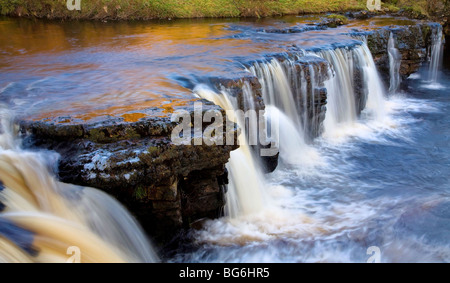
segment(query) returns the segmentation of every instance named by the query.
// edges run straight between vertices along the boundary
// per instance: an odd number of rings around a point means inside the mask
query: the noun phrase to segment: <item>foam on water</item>
[[[20,141],[16,139],[15,129],[9,112],[0,108],[0,186],[0,203],[2,207],[0,218],[2,225],[0,229],[0,262],[53,262],[64,263],[69,259],[68,248],[75,247],[80,250],[80,262],[155,262],[159,260],[152,247],[136,220],[128,213],[124,207],[111,197],[104,193],[91,188],[75,186],[58,182],[50,171],[54,164],[48,164],[56,160],[47,152],[33,152],[22,150],[20,146]],[[25,231],[17,234],[10,232],[21,229]],[[24,243],[23,235],[30,235]],[[9,230],[4,227],[14,227]]]

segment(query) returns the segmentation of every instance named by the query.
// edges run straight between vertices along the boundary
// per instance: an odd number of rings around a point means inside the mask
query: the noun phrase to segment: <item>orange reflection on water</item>
[[[124,118],[124,122],[136,122],[143,118],[147,116],[146,114],[140,113],[132,113],[128,114],[123,114],[122,117]]]
[[[70,109],[60,110],[40,113],[30,118],[36,121],[50,121],[49,117],[63,117],[56,122],[63,123],[94,122],[104,120],[109,117],[122,118],[124,122],[136,122],[148,116],[159,117],[169,117],[174,112],[176,108],[183,107],[187,107],[192,104],[192,100],[184,99],[173,99],[169,100],[164,98],[135,103],[124,106],[112,106],[107,108],[88,111],[74,111]]]

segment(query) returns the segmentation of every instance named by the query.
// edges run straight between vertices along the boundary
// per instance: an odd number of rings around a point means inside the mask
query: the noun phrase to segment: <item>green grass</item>
[[[346,16],[337,14],[332,14],[328,16],[327,17],[327,18],[335,20],[341,21],[342,24],[347,24],[348,22],[348,18]]]
[[[32,16],[41,18],[102,19],[156,19],[179,18],[222,17],[261,17],[281,15],[348,11],[365,9],[366,0],[81,0],[81,11],[69,11],[66,7],[66,0],[0,0],[0,13],[4,15]]]
[[[66,6],[67,0],[0,0],[0,15],[9,15],[56,19],[137,19],[197,18],[210,17],[261,17],[285,15],[336,12],[344,12],[354,10],[365,10],[367,1],[363,0],[81,0],[81,11],[69,11]],[[392,12],[396,12],[402,9],[406,11],[413,17],[433,16],[441,10],[448,11],[450,0],[383,0],[383,7],[387,8]]]

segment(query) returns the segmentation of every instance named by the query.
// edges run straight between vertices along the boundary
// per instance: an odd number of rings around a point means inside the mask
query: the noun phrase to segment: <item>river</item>
[[[290,147],[289,155],[308,156],[297,163],[283,162],[275,171],[263,177],[263,191],[271,200],[270,204],[254,213],[207,221],[202,228],[189,231],[190,242],[170,251],[163,261],[172,262],[366,262],[375,253],[381,262],[450,262],[450,100],[448,93],[450,86],[449,53],[447,49],[437,85],[428,82],[430,69],[426,65],[408,78],[405,88],[394,93],[381,93],[383,118],[375,119],[372,113],[364,112],[360,118],[352,118],[344,124],[325,120],[328,128],[322,136],[299,146]],[[190,20],[147,23],[54,22],[0,18],[0,97],[15,116],[30,119],[69,115],[75,119],[86,121],[106,116],[118,116],[169,103],[183,103],[202,93],[194,87],[208,77],[226,77],[247,72],[242,64],[266,58],[270,54],[284,52],[283,47],[294,44],[318,57],[317,46],[347,46],[359,41],[343,33],[353,28],[366,25],[365,20],[334,30],[319,30],[289,35],[261,32],[266,29],[281,28],[317,19],[313,17],[288,17],[280,19],[252,20]],[[127,261],[157,261],[151,248],[135,258],[118,253]],[[374,25],[409,24],[408,20],[378,19]],[[101,236],[107,231],[93,231]],[[119,222],[119,228],[128,225]],[[140,245],[146,242],[139,237]],[[112,239],[109,244],[118,243]]]

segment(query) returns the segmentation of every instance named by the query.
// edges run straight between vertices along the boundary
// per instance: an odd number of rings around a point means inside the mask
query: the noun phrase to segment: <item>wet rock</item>
[[[322,23],[318,22],[320,23],[306,24],[300,24],[295,26],[283,28],[270,28],[260,29],[259,32],[272,33],[288,34],[293,33],[300,33],[317,30],[324,30],[328,28],[326,24]]]
[[[247,112],[248,110],[263,111],[265,110],[265,106],[262,94],[262,87],[258,79],[253,76],[249,75],[241,78],[235,79],[214,78],[209,81],[218,91],[225,89],[232,97],[236,98],[237,109]],[[251,145],[250,147],[254,154],[254,156],[260,156],[262,168],[267,173],[273,172],[277,167],[279,154],[271,156],[261,156],[260,152],[263,149],[269,148],[271,144],[265,145],[258,143],[258,145]],[[257,121],[260,128],[264,131],[267,129],[259,123],[262,121]],[[247,93],[243,92],[247,91]]]
[[[293,72],[290,83],[296,104],[299,113],[306,113],[303,123],[310,139],[314,139],[320,135],[323,129],[323,124],[326,114],[327,94],[327,90],[324,86],[325,81],[330,80],[330,65],[325,59],[315,56],[299,56],[294,63],[295,68],[290,72]],[[289,58],[295,58],[296,53],[295,53],[279,59],[283,62]]]
[[[344,15],[332,14],[323,19],[322,20],[320,24],[322,26],[326,26],[332,28],[336,28],[336,27],[344,25],[348,23],[348,18],[345,16]]]
[[[256,77],[249,75],[234,79],[226,78],[211,78],[209,83],[219,91],[225,89],[231,96],[236,98],[237,105],[238,109],[245,111],[252,110],[256,110],[256,111],[265,109],[264,101],[263,100],[261,87],[260,83]],[[245,95],[243,90],[247,87],[251,92],[251,96]]]
[[[58,123],[59,118],[50,118],[38,121],[22,120],[20,124],[25,147],[53,150],[60,154],[59,171],[59,178],[65,182],[102,189],[115,197],[127,206],[153,237],[159,242],[168,240],[183,227],[189,226],[189,222],[206,217],[217,217],[223,206],[223,190],[217,189],[224,183],[225,165],[229,159],[231,151],[237,149],[237,128],[228,129],[224,126],[223,132],[225,141],[227,135],[234,135],[234,145],[194,145],[195,136],[191,137],[188,144],[180,144],[172,142],[171,133],[182,121],[173,122],[169,116],[152,116],[143,118],[136,122],[126,122],[120,118],[106,119],[99,122],[74,123],[64,124]],[[202,113],[212,110],[222,114],[223,124],[226,125],[226,116],[224,110],[204,100],[192,100],[191,105],[183,108],[193,121],[194,110],[193,102],[202,102]],[[202,203],[185,209],[187,203]],[[208,123],[201,123],[201,129],[208,127]],[[188,182],[192,177],[195,176],[196,182]]]
[[[368,11],[359,11],[355,12],[348,12],[345,14],[348,18],[353,19],[363,20],[368,19],[377,15],[376,13]]]
[[[415,25],[399,26],[393,26],[372,31],[367,36],[368,45],[374,57],[375,62],[379,70],[383,80],[388,87],[389,83],[389,68],[388,43],[391,31],[393,33],[396,41],[396,47],[399,51],[402,57],[400,72],[402,79],[406,79],[410,75],[418,71],[423,62],[427,61],[428,50],[431,45],[431,38],[432,30],[438,27],[438,24],[430,23],[419,23]]]

